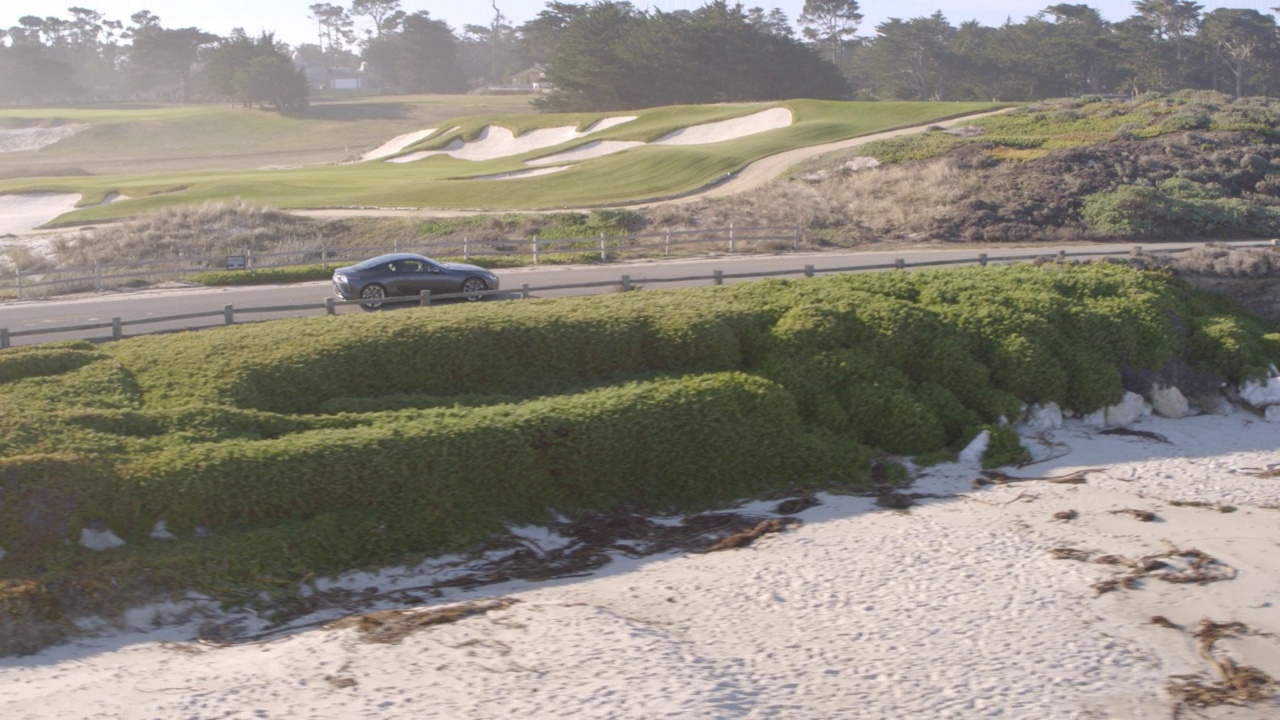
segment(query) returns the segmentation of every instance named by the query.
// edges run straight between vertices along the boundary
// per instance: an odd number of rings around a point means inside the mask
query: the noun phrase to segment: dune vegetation
[[[996,435],[986,458],[993,466],[1018,461],[1022,451],[1003,420],[1016,420],[1024,403],[1053,402],[1082,413],[1119,400],[1125,368],[1234,381],[1261,376],[1280,353],[1280,337],[1230,301],[1196,293],[1166,273],[1113,264],[1048,264],[899,273],[890,272],[569,299],[471,305],[271,322],[125,340],[101,346],[75,341],[0,352],[0,650],[27,651],[64,635],[79,612],[109,613],[164,594],[195,590],[228,602],[275,602],[295,596],[307,578],[469,548],[513,524],[624,506],[654,513],[720,507],[739,498],[824,489],[864,492],[873,486],[871,466],[892,467],[902,455],[942,460],[985,430]],[[109,530],[128,544],[97,553],[76,544],[82,534]],[[161,521],[175,540],[152,537]],[[907,475],[878,472],[880,484]]]

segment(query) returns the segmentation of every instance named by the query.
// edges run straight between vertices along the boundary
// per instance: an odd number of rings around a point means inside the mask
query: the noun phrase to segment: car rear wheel
[[[385,289],[380,285],[376,284],[372,284],[363,288],[360,294],[361,299],[365,301],[360,306],[366,310],[375,310],[381,307],[383,304],[382,300],[386,297]]]
[[[461,287],[462,293],[465,294],[465,299],[472,302],[481,300],[484,296],[480,294],[487,289],[487,285],[480,278],[469,278],[463,282]]]

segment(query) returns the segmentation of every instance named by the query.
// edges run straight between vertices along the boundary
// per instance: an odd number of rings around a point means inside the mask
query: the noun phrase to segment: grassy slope
[[[162,207],[233,198],[285,208],[363,205],[511,209],[594,205],[665,196],[695,189],[752,161],[785,150],[990,109],[987,103],[849,103],[793,101],[777,104],[662,108],[640,112],[637,120],[592,135],[591,139],[649,140],[690,125],[741,116],[782,104],[795,112],[795,123],[790,127],[722,143],[687,147],[645,147],[585,162],[565,172],[501,183],[457,178],[523,169],[523,161],[575,146],[581,140],[512,157],[474,163],[443,157],[407,164],[371,163],[269,171],[221,170],[135,175],[28,179],[0,182],[0,192],[62,191],[83,193],[86,203],[96,203],[113,191],[133,198],[110,206],[88,207],[59,219],[59,224],[132,216]],[[472,137],[487,124],[498,124],[519,132],[541,127],[584,126],[608,114],[579,115],[481,116],[457,122],[458,130],[433,137],[421,147],[444,145],[455,136]],[[310,121],[270,118],[271,128],[253,127],[252,138],[269,137],[268,147],[281,136],[316,135]],[[184,127],[209,135],[227,131],[225,116],[233,110],[209,108],[206,116],[184,116]],[[222,129],[198,130],[200,122],[216,123]]]
[[[92,127],[76,136],[34,152],[0,154],[0,179],[72,174],[107,175],[183,172],[213,169],[251,169],[271,165],[335,163],[369,150],[400,134],[438,126],[460,116],[501,113],[507,115],[533,111],[526,97],[423,95],[330,100],[315,103],[301,116],[288,117],[272,112],[223,105],[0,109],[0,128],[46,126],[55,123],[90,123]]]

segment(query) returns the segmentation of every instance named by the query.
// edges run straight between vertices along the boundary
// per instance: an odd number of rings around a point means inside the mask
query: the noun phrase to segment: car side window
[[[403,272],[418,273],[423,272],[424,268],[421,262],[413,260],[407,260],[401,262],[401,268]]]

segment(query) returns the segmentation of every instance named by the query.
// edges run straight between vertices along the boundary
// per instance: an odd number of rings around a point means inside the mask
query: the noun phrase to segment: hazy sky
[[[240,26],[253,36],[264,30],[275,32],[276,38],[292,44],[316,41],[316,24],[308,18],[308,7],[317,0],[212,0],[204,3],[191,0],[65,0],[65,5],[55,0],[0,0],[0,27],[8,28],[24,15],[68,17],[65,7],[86,7],[101,13],[107,18],[128,23],[129,17],[143,8],[160,17],[162,25],[171,28],[193,26],[222,36]],[[890,2],[868,1],[859,3],[864,19],[858,34],[873,35],[876,24],[893,17],[905,19],[929,15],[940,9],[952,24],[974,19],[985,25],[1000,25],[1008,18],[1018,21],[1056,3],[1051,0],[968,0],[961,2],[933,0],[894,0]],[[489,25],[494,17],[493,6],[488,0],[402,0],[401,7],[410,13],[425,9],[434,18],[444,20],[459,31],[464,24]],[[542,0],[495,0],[498,7],[511,25],[518,25],[535,17],[547,4]],[[1133,14],[1131,0],[1083,0],[1086,4],[1099,10],[1107,20],[1118,21]],[[1208,11],[1222,7],[1254,9],[1265,13],[1280,0],[1198,0]],[[706,0],[633,0],[634,6],[666,11],[695,9],[704,5]],[[793,27],[805,0],[749,0],[742,3],[746,7],[780,8],[792,21]],[[348,2],[330,0],[330,4],[350,6]]]

